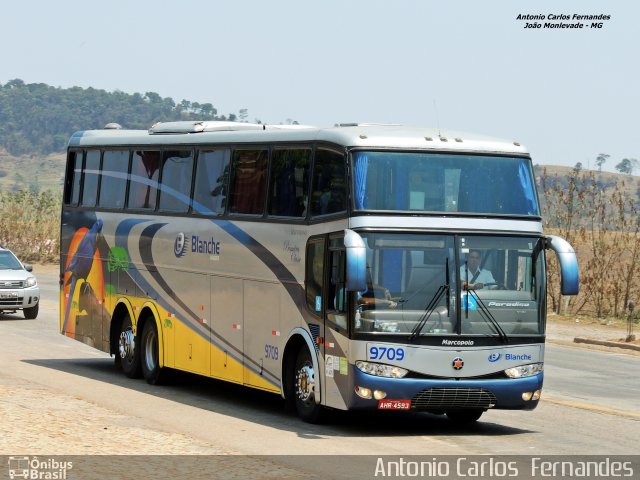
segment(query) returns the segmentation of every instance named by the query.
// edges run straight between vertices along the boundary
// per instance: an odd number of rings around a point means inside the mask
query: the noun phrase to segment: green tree
[[[598,171],[602,173],[602,167],[603,165],[610,156],[610,155],[604,153],[600,153],[597,157],[596,160],[596,164],[598,167]]]
[[[634,170],[638,165],[638,160],[634,158],[625,158],[615,166],[616,170],[623,174],[632,175]]]

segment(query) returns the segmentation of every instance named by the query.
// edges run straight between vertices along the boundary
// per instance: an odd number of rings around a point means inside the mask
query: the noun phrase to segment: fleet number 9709
[[[405,357],[405,351],[403,348],[399,348],[389,347],[377,345],[373,345],[368,347],[368,360],[381,360],[398,361],[402,361]]]

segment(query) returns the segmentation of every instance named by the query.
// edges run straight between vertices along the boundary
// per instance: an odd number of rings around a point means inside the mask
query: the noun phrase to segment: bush
[[[59,249],[60,215],[61,203],[60,196],[48,191],[39,191],[22,190],[15,192],[8,192],[0,193],[0,245],[10,249],[24,262],[57,262],[59,258]]]

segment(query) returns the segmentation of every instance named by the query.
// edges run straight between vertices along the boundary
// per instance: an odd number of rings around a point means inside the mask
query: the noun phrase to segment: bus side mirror
[[[553,250],[556,254],[560,265],[561,281],[561,291],[562,295],[577,295],[579,291],[579,272],[577,258],[576,254],[573,248],[567,241],[560,237],[552,235],[546,236],[546,248]]]
[[[363,291],[367,289],[366,282],[366,249],[364,241],[357,233],[349,229],[345,229],[344,234],[344,244],[346,252],[346,272],[345,287],[347,291]]]

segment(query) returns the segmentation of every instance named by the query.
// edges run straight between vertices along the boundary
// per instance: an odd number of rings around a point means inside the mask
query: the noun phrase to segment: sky
[[[221,115],[248,109],[248,120],[282,124],[291,119],[307,125],[325,126],[350,122],[395,123],[477,133],[518,141],[529,149],[535,163],[572,166],[579,162],[594,169],[598,153],[610,154],[603,170],[611,171],[624,158],[640,158],[637,127],[640,108],[640,28],[640,3],[627,0],[570,0],[560,1],[466,0],[237,0],[183,1],[114,0],[107,2],[32,0],[28,2],[3,2],[0,35],[0,84],[18,78],[28,83],[43,83],[62,88],[77,86],[132,93],[156,92],[163,97],[213,104]],[[524,28],[527,21],[517,19],[518,15],[610,15],[602,27],[577,29]]]

